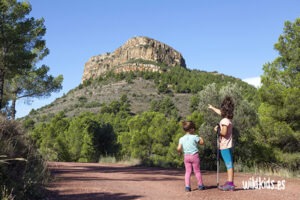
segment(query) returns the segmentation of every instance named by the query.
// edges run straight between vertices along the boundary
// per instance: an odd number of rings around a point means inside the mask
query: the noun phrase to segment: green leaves
[[[97,162],[100,156],[109,155],[116,153],[118,147],[116,143],[117,139],[113,127],[109,124],[104,122],[102,118],[92,113],[84,113],[77,117],[70,119],[66,118],[63,113],[59,113],[52,119],[50,123],[37,124],[30,134],[32,138],[36,143],[44,157],[48,160],[57,161],[69,161],[92,162]]]
[[[165,114],[166,117],[170,117],[177,118],[178,116],[178,110],[175,105],[172,101],[170,97],[166,97],[161,100],[162,101],[157,101],[153,100],[151,103],[150,108],[151,111],[158,112]]]
[[[280,55],[274,62],[266,64],[264,67],[264,74],[262,77],[262,82],[263,84],[259,91],[260,97],[264,104],[261,106],[270,107],[270,112],[264,112],[262,116],[269,116],[278,122],[283,121],[287,123],[294,131],[299,131],[300,127],[300,107],[299,109],[300,102],[299,98],[300,90],[299,86],[300,80],[300,42],[300,19],[296,19],[295,23],[287,22],[285,24],[284,33],[280,36],[278,41],[275,45],[275,49],[279,51]]]
[[[7,0],[0,0],[0,11],[1,15],[0,20],[0,97],[0,110],[7,102],[5,101],[11,101],[11,108],[7,115],[11,115],[12,120],[15,118],[15,105],[17,99],[25,97],[45,97],[50,95],[50,93],[60,91],[63,78],[62,76],[55,77],[48,75],[49,67],[45,66],[37,67],[36,64],[46,56],[49,54],[49,50],[46,46],[46,42],[43,38],[46,32],[46,29],[44,25],[44,19],[35,19],[32,17],[27,17],[31,10],[31,6],[29,2],[25,1]]]
[[[129,131],[121,133],[118,140],[121,145],[122,151],[131,157],[138,158],[147,163],[162,162],[161,158],[167,163],[166,156],[169,151],[170,145],[179,128],[177,121],[171,118],[166,118],[164,114],[155,112],[148,111],[134,117],[128,121]]]
[[[300,164],[299,159],[295,155],[299,155],[300,139],[300,97],[299,99],[300,91],[300,22],[300,18],[297,18],[294,23],[287,21],[284,28],[284,33],[279,37],[278,41],[275,45],[275,49],[279,52],[280,56],[270,63],[264,64],[264,73],[262,77],[262,85],[259,91],[259,96],[262,102],[259,108],[260,123],[261,131],[264,136],[266,141],[274,150],[277,161],[281,163],[281,165],[290,167],[292,169],[299,169]],[[294,163],[294,165],[290,165],[290,163]]]

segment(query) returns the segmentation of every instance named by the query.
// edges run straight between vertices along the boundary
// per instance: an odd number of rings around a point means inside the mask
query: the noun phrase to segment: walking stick
[[[219,144],[220,146],[219,142],[220,130],[220,126],[218,123],[217,128],[217,188],[219,185],[219,171],[220,157],[220,152],[219,147],[220,149]]]

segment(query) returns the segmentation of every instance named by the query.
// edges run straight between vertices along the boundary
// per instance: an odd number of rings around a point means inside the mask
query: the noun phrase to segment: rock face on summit
[[[130,39],[122,46],[117,49],[112,53],[108,53],[96,56],[91,57],[85,64],[84,71],[82,78],[82,82],[89,79],[99,77],[107,72],[112,70],[117,73],[121,72],[146,70],[151,71],[161,71],[160,66],[162,65],[171,67],[178,66],[186,67],[185,61],[182,55],[171,47],[165,44],[153,39],[146,37],[135,37]]]

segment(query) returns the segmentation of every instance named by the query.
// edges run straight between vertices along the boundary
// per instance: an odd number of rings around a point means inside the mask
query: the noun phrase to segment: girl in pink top
[[[235,188],[234,183],[234,168],[233,164],[232,147],[232,132],[233,128],[232,123],[234,108],[234,103],[231,97],[227,96],[226,96],[223,101],[221,105],[221,109],[218,109],[209,104],[207,108],[211,109],[218,114],[221,115],[222,119],[219,124],[220,128],[221,128],[220,135],[220,151],[225,164],[227,169],[228,179],[228,180],[224,185],[219,187],[219,189],[226,191],[231,190],[232,192]],[[217,125],[214,130],[217,131]]]

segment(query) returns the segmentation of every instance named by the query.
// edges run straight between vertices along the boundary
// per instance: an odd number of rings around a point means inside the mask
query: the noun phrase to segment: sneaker
[[[234,191],[235,190],[235,186],[231,184],[230,185],[227,181],[223,186],[219,186],[219,189],[225,191]]]
[[[198,190],[205,190],[206,189],[204,185],[199,185],[198,188]]]
[[[186,192],[191,192],[191,188],[188,186],[186,186],[185,189]]]

